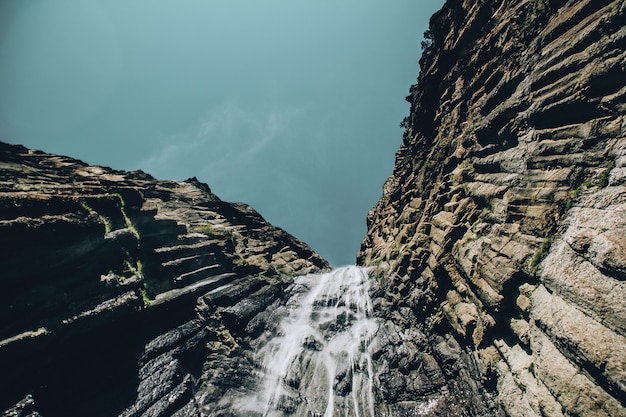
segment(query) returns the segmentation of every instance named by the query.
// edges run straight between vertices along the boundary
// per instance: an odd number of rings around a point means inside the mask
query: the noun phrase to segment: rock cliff
[[[225,203],[215,196],[207,185],[191,179],[184,182],[158,181],[143,172],[124,172],[88,165],[73,159],[0,143],[0,237],[2,301],[0,305],[0,408],[5,416],[197,416],[232,386],[236,386],[251,368],[242,341],[243,326],[281,296],[296,275],[327,269],[329,265],[301,241],[266,222],[259,214],[245,204]],[[264,325],[260,320],[255,331]]]
[[[397,409],[419,411],[420,415],[601,416],[626,416],[626,2],[594,0],[449,0],[431,20],[417,84],[410,89],[411,110],[393,173],[385,184],[382,198],[368,215],[368,231],[357,262],[378,267],[383,292],[376,301],[378,310],[386,317],[387,348],[380,350],[377,361],[384,400]]]
[[[368,215],[368,229],[357,263],[373,267],[378,278],[372,306],[382,319],[372,354],[378,389],[376,401],[380,414],[399,416],[626,416],[626,2],[622,0],[449,0],[431,20],[417,84],[410,89],[411,110],[392,176],[386,182],[381,199]],[[326,269],[329,265],[301,241],[272,226],[247,205],[223,202],[198,180],[159,181],[142,172],[124,172],[88,165],[73,159],[0,143],[0,237],[2,301],[0,305],[0,407],[3,416],[168,416],[233,415],[230,405],[255,371],[251,348],[277,326],[270,313],[278,313],[295,276]]]

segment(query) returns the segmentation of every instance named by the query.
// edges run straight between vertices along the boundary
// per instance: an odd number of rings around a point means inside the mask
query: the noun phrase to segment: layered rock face
[[[184,182],[158,181],[143,172],[123,172],[88,165],[76,160],[0,143],[0,229],[2,301],[0,305],[0,410],[3,416],[71,415],[110,416],[199,416],[230,388],[239,384],[252,367],[243,342],[244,326],[282,296],[294,276],[327,269],[329,265],[301,241],[271,225],[247,205],[222,202],[205,185],[192,178]],[[264,323],[259,320],[253,331],[262,332]]]
[[[449,1],[430,21],[430,45],[423,53],[420,76],[409,97],[411,112],[393,173],[384,186],[383,197],[367,216],[369,229],[359,255],[359,264],[378,266],[383,293],[375,303],[386,318],[388,346],[377,359],[384,400],[398,408],[419,410],[425,415],[592,416],[625,416],[626,406],[626,1],[507,0],[491,1]]]

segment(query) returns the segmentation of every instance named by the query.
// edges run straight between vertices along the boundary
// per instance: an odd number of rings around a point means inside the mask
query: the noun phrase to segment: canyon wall
[[[418,81],[410,90],[411,115],[402,123],[407,126],[391,177],[385,183],[382,198],[368,215],[368,231],[357,262],[378,268],[382,290],[375,304],[386,320],[387,346],[377,354],[382,399],[397,409],[417,410],[424,415],[598,416],[626,416],[626,2],[594,0],[449,0],[431,20]]]
[[[371,267],[378,279],[372,307],[383,320],[371,347],[376,377],[376,414],[399,416],[626,416],[626,1],[592,0],[450,0],[431,20],[417,84],[410,91],[411,110],[392,176],[385,183],[382,198],[368,215],[368,229],[357,263]],[[247,205],[223,202],[198,180],[160,181],[142,172],[121,172],[0,142],[0,242],[2,298],[0,305],[0,407],[2,417],[76,415],[105,416],[236,416],[230,405],[255,376],[254,349],[277,325],[270,313],[279,312],[295,276],[327,269],[329,265],[301,241],[271,225]],[[348,366],[342,380],[333,382],[349,392]]]
[[[0,238],[2,301],[0,305],[0,407],[3,416],[205,416],[229,388],[238,387],[254,367],[241,335],[263,331],[264,320],[254,318],[281,297],[295,276],[327,269],[329,265],[301,241],[271,225],[247,205],[220,201],[206,185],[194,179],[183,181],[159,181],[142,172],[124,172],[88,165],[73,159],[0,143]]]

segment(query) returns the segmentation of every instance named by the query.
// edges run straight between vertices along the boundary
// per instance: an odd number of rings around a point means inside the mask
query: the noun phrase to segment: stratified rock
[[[218,397],[251,370],[241,343],[242,329],[271,303],[283,297],[282,290],[295,276],[328,268],[328,264],[301,241],[271,225],[246,204],[221,202],[206,185],[193,178],[184,182],[159,181],[142,172],[124,172],[88,165],[73,159],[0,143],[0,252],[2,256],[0,319],[0,409],[3,416],[72,415],[107,416],[199,416],[206,402]]]
[[[384,185],[383,196],[367,217],[369,229],[358,258],[360,264],[379,266],[383,298],[374,302],[393,325],[383,328],[400,336],[382,352],[378,361],[385,400],[421,415],[600,416],[626,416],[626,240],[626,3],[622,1],[511,0],[493,1],[450,1],[430,20],[431,45],[424,51],[419,79],[410,92],[411,111],[393,174]],[[427,340],[418,348],[437,362],[430,372],[441,377],[430,392],[410,383],[425,379],[426,367],[407,371],[398,359],[415,344],[409,334],[418,329]]]

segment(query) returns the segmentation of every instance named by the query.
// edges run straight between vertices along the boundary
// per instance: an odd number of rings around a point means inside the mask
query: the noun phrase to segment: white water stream
[[[369,347],[378,329],[378,323],[373,314],[370,296],[371,279],[363,268],[349,266],[323,274],[305,276],[296,278],[293,294],[287,303],[275,337],[271,338],[258,352],[263,368],[263,378],[256,400],[247,404],[257,409],[248,411],[259,413],[265,417],[297,416],[302,417],[374,417],[374,373]]]

